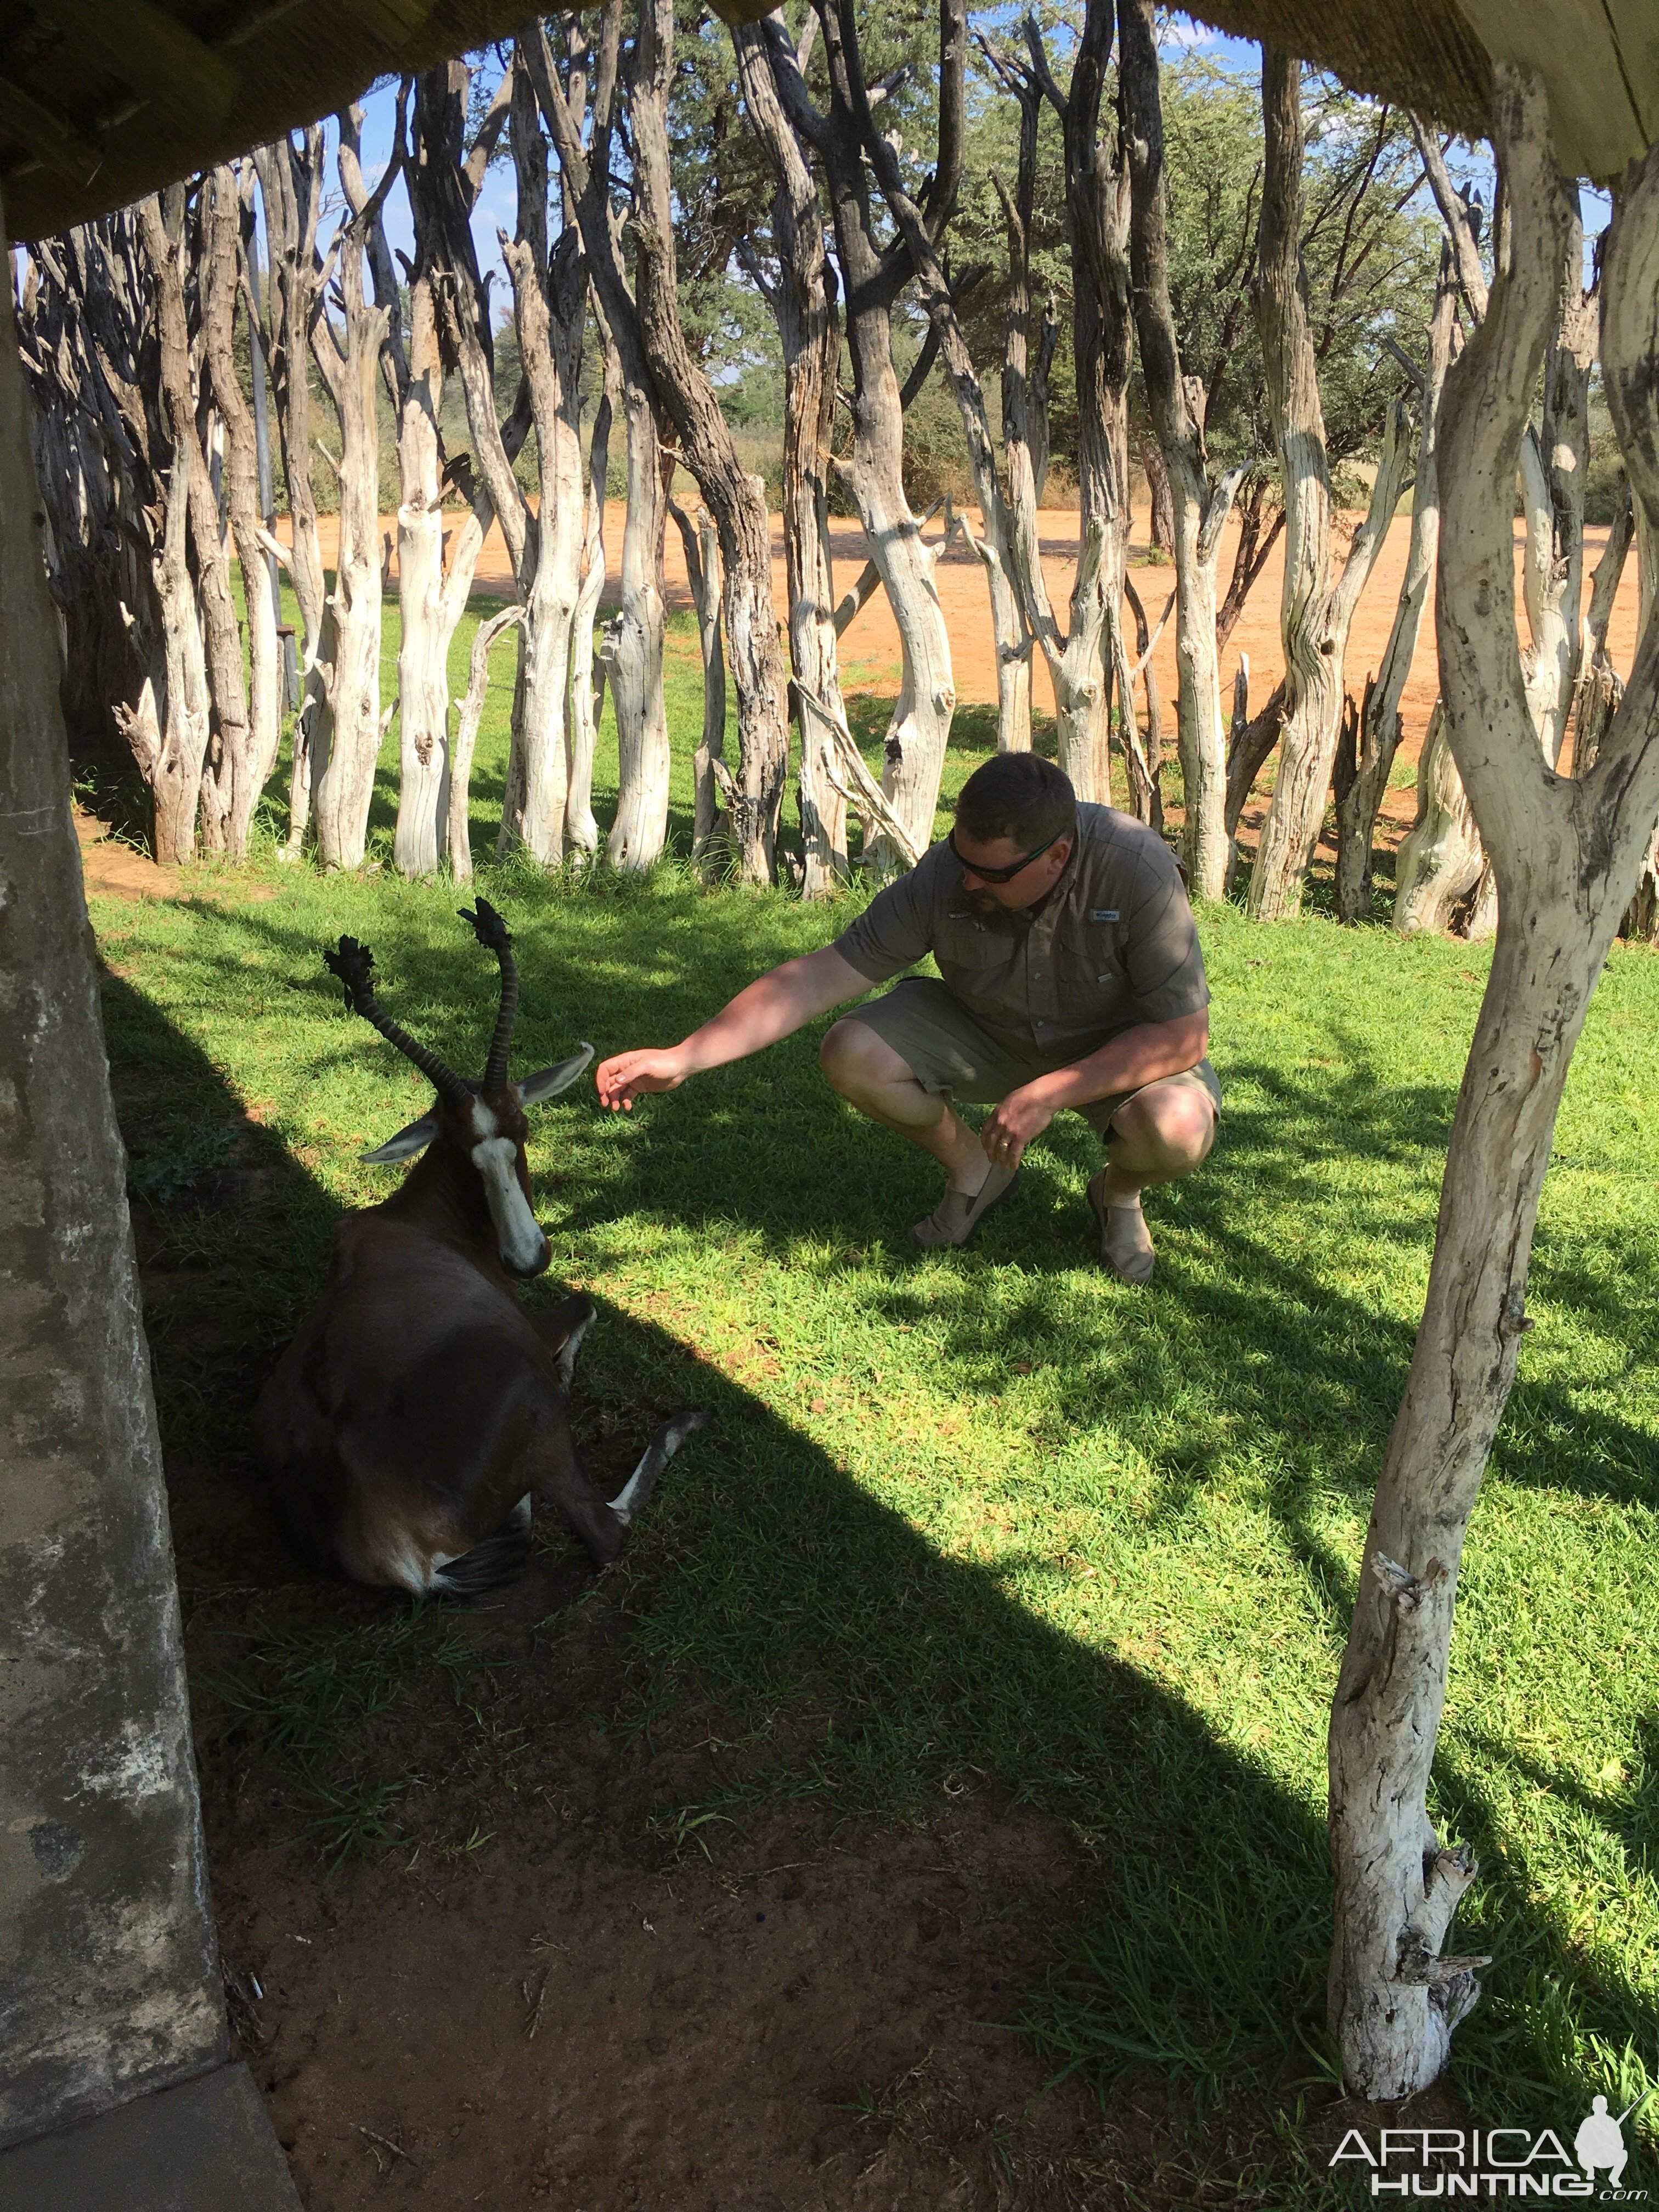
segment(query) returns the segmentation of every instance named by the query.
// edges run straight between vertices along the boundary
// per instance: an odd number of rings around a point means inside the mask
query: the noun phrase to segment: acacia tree
[[[1547,763],[1536,733],[1515,615],[1513,488],[1534,392],[1556,319],[1576,208],[1550,149],[1547,96],[1540,81],[1500,62],[1493,68],[1493,140],[1510,221],[1485,318],[1446,378],[1438,445],[1443,538],[1436,586],[1442,696],[1451,747],[1498,883],[1497,941],[1449,1143],[1425,1307],[1372,1510],[1329,1737],[1329,1800],[1337,1929],[1329,1979],[1329,2020],[1353,2092],[1390,2101],[1425,2088],[1444,2067],[1453,2030],[1478,1997],[1480,1958],[1444,1955],[1452,1916],[1477,1870],[1468,1848],[1442,1844],[1425,1802],[1443,1707],[1460,1554],[1492,1443],[1516,1371],[1534,1219],[1563,1088],[1588,1004],[1659,815],[1659,627],[1649,609],[1628,686],[1588,773],[1562,777]],[[1601,362],[1612,422],[1638,509],[1659,529],[1659,145],[1626,174],[1601,262]]]
[[[1396,403],[1389,410],[1370,507],[1338,576],[1333,574],[1331,481],[1316,349],[1302,279],[1300,249],[1304,137],[1297,62],[1270,46],[1263,46],[1262,85],[1266,146],[1260,240],[1257,315],[1282,474],[1285,544],[1281,622],[1285,667],[1280,764],[1250,880],[1249,910],[1256,919],[1274,920],[1296,913],[1322,819],[1340,729],[1344,653],[1353,613],[1373,568],[1402,487],[1407,459],[1404,409]]]

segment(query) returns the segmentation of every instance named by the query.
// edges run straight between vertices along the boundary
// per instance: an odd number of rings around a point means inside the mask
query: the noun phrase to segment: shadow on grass
[[[823,1796],[849,1813],[913,1817],[949,1777],[973,1771],[1085,1832],[1101,1868],[1094,1913],[1048,1986],[1030,1995],[1025,2025],[1053,2054],[1099,2081],[1137,2062],[1206,2086],[1261,2065],[1302,2071],[1320,2044],[1328,1913],[1325,1836],[1314,1812],[1133,1664],[1058,1633],[1010,1597],[998,1570],[944,1557],[769,1406],[701,1362],[669,1332],[611,1310],[583,1367],[586,1392],[632,1407],[704,1402],[714,1425],[677,1464],[631,1553],[638,1715],[707,1695],[751,1730],[756,1747],[738,1793]],[[1237,1097],[1212,1167],[1163,1201],[1175,1236],[1152,1298],[1119,1300],[1082,1344],[1058,1282],[1087,1250],[1077,1187],[1097,1158],[1082,1124],[1057,1126],[1022,1197],[956,1265],[951,1294],[854,1280],[871,1256],[912,1258],[903,1225],[932,1202],[933,1169],[847,1112],[819,1079],[805,1039],[604,1124],[586,1103],[560,1107],[556,1202],[575,1231],[631,1218],[697,1237],[717,1268],[723,1247],[744,1238],[846,1286],[879,1320],[931,1316],[963,1397],[990,1396],[1017,1351],[1060,1368],[1059,1434],[1107,1394],[1158,1476],[1158,1510],[1174,1522],[1190,1510],[1240,1431],[1276,1469],[1271,1505],[1329,1621],[1334,1664],[1352,1594],[1352,1564],[1330,1554],[1310,1509],[1321,1486],[1364,1501],[1398,1399],[1411,1333],[1253,1226],[1317,1203],[1317,1173],[1346,1158],[1413,1165],[1431,1191],[1453,1102],[1446,1086],[1385,1087],[1351,1038],[1333,1048],[1340,1066],[1298,1080],[1265,1061],[1223,1068]],[[777,954],[775,902],[734,900],[718,929],[696,891],[597,885],[580,896],[526,894],[514,915],[525,981],[520,1065],[553,1058],[585,1036],[605,1049],[678,1036]],[[232,1465],[264,1370],[321,1277],[336,1206],[293,1161],[221,1297],[262,1358],[201,1372],[190,1328],[161,1327],[155,1339],[167,1418]],[[390,901],[373,921],[389,1011],[460,1066],[474,1065],[487,1037],[494,997],[471,941],[420,942]],[[1589,2030],[1651,2050],[1659,2033],[1652,1991],[1584,1966],[1571,1928],[1537,1902],[1517,1862],[1491,1861],[1480,1913],[1489,1932],[1514,1928]],[[1548,1483],[1598,1495],[1656,1497],[1650,1439],[1547,1384],[1516,1392],[1552,1430]],[[223,1113],[234,1101],[200,1050],[137,993],[106,984],[112,1053],[128,1081],[142,1071],[179,1112]],[[246,943],[278,952],[297,992],[332,1000],[313,927],[264,905],[217,917]],[[1344,1201],[1348,1233],[1412,1240],[1387,1189]],[[1534,2075],[1483,2060],[1480,2013],[1460,2037],[1500,2118],[1502,2083]],[[1188,1414],[1187,1368],[1206,1361],[1206,1398],[1226,1410],[1228,1437]],[[1476,1794],[1440,1777],[1483,1852],[1500,1838]],[[227,994],[238,983],[234,954],[202,952]],[[775,1719],[802,1716],[788,1751],[763,1748]],[[342,1017],[338,1054],[379,1048]]]

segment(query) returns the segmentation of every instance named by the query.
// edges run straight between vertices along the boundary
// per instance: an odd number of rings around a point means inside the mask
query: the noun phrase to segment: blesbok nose
[[[550,1261],[551,1248],[544,1231],[539,1255],[532,1262],[523,1256],[503,1250],[500,1255],[504,1270],[516,1279],[530,1281],[545,1271]]]

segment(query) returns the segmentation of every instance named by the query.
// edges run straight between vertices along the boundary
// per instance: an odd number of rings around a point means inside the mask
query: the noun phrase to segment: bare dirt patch
[[[732,2208],[1068,2204],[1125,2201],[1106,2185],[1127,2154],[1145,2171],[1148,2123],[1132,2108],[1109,2122],[1076,2081],[1044,2094],[1050,2071],[1006,2027],[1091,1872],[1059,1825],[984,1793],[965,1795],[919,1828],[840,1826],[815,1807],[710,1820],[688,1833],[673,1808],[708,1801],[732,1778],[716,1712],[685,1711],[647,1733],[617,1732],[612,1717],[625,1704],[627,1601],[620,1577],[599,1579],[559,1545],[491,1607],[432,1619],[450,1661],[415,1668],[396,1708],[366,1723],[351,1747],[359,1768],[401,1780],[384,1814],[402,1840],[328,1870],[316,1803],[215,1690],[276,1638],[383,1625],[404,1611],[392,1600],[315,1581],[289,1557],[246,1481],[185,1465],[171,1475],[215,1897],[236,2027],[312,2212],[404,2203],[732,2212]],[[150,1294],[177,1295],[172,1274],[155,1270]]]
[[[178,870],[163,866],[112,834],[106,823],[77,806],[74,811],[74,823],[81,850],[83,879],[87,891],[131,899],[175,896],[180,888]]]

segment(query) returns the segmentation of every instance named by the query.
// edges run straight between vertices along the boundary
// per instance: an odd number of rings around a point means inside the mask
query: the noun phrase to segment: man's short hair
[[[1077,801],[1072,783],[1056,764],[1030,751],[998,753],[978,768],[963,785],[955,803],[956,827],[977,844],[1006,837],[1024,852],[1075,832]]]

